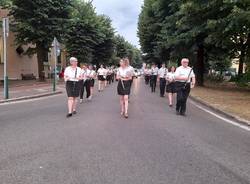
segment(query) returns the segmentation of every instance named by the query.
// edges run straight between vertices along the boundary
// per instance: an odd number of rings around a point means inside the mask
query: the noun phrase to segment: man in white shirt
[[[159,70],[155,63],[152,64],[151,73],[151,81],[150,79],[151,87],[151,92],[154,93],[156,88],[157,78],[158,74],[158,70]]]
[[[158,79],[160,83],[160,97],[164,97],[165,96],[166,82],[166,78],[167,72],[168,72],[165,64],[163,63],[161,68],[159,69],[158,74]]]
[[[175,76],[176,85],[177,95],[177,100],[176,111],[177,115],[180,115],[185,116],[186,110],[186,105],[187,101],[191,88],[193,88],[195,85],[196,80],[195,79],[195,75],[192,68],[188,66],[189,64],[189,59],[185,58],[181,60],[181,66],[176,69]]]

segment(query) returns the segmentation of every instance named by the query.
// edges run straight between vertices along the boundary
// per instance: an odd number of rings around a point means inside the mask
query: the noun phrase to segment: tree
[[[43,77],[44,65],[44,61],[46,61],[48,51],[55,36],[59,41],[64,36],[65,26],[68,21],[69,17],[70,9],[72,2],[71,0],[52,0],[54,1],[46,0],[13,0],[12,3],[10,15],[14,16],[14,31],[16,34],[16,43],[19,45],[24,45],[33,44],[26,52],[26,54],[37,54],[38,65],[39,77],[41,80]]]
[[[7,7],[11,6],[11,0],[0,0],[0,7],[7,8]]]

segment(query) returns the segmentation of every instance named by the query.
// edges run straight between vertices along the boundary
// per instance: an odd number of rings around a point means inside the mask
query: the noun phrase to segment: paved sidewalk
[[[46,95],[54,94],[53,90],[53,86],[51,82],[49,80],[45,82],[31,81],[12,81],[10,82],[9,91],[9,99],[16,99],[24,97],[27,98],[27,97],[31,97],[43,95],[48,94]],[[57,92],[60,92],[64,90],[64,84],[63,82],[59,82],[57,85]],[[4,91],[3,86],[1,86],[0,93],[0,102],[4,102],[5,101],[4,96]]]

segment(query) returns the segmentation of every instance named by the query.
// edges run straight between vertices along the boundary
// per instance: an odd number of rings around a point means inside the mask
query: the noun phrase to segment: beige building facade
[[[36,55],[30,56],[24,55],[23,52],[24,51],[29,48],[27,47],[29,46],[21,46],[21,47],[15,44],[15,35],[11,30],[7,39],[7,70],[8,76],[10,80],[21,80],[22,78],[22,74],[26,75],[27,74],[33,74],[36,78],[40,77],[38,75],[38,68],[37,57]],[[0,27],[0,76],[0,80],[3,80],[4,76],[3,50],[3,36],[2,38],[3,32],[3,31],[0,25]],[[44,67],[45,77],[49,78],[51,72],[54,68],[55,64],[51,58],[51,54],[48,55],[48,60],[44,62]],[[66,64],[66,53],[64,50],[61,53],[61,55],[58,59],[59,63],[57,65],[58,70],[62,69],[60,68],[65,68]],[[4,18],[2,17],[7,17],[8,13],[8,11],[6,10],[0,9],[0,19]],[[21,49],[22,52],[20,52],[20,47]]]

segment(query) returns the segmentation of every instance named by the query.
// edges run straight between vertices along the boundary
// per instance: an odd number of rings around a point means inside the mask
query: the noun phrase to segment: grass
[[[225,85],[226,84],[213,84],[209,83],[211,84],[206,84],[205,87],[197,87],[192,90],[191,95],[213,106],[240,118],[250,121],[250,90],[246,89],[238,88],[236,86],[232,85],[229,83]]]

